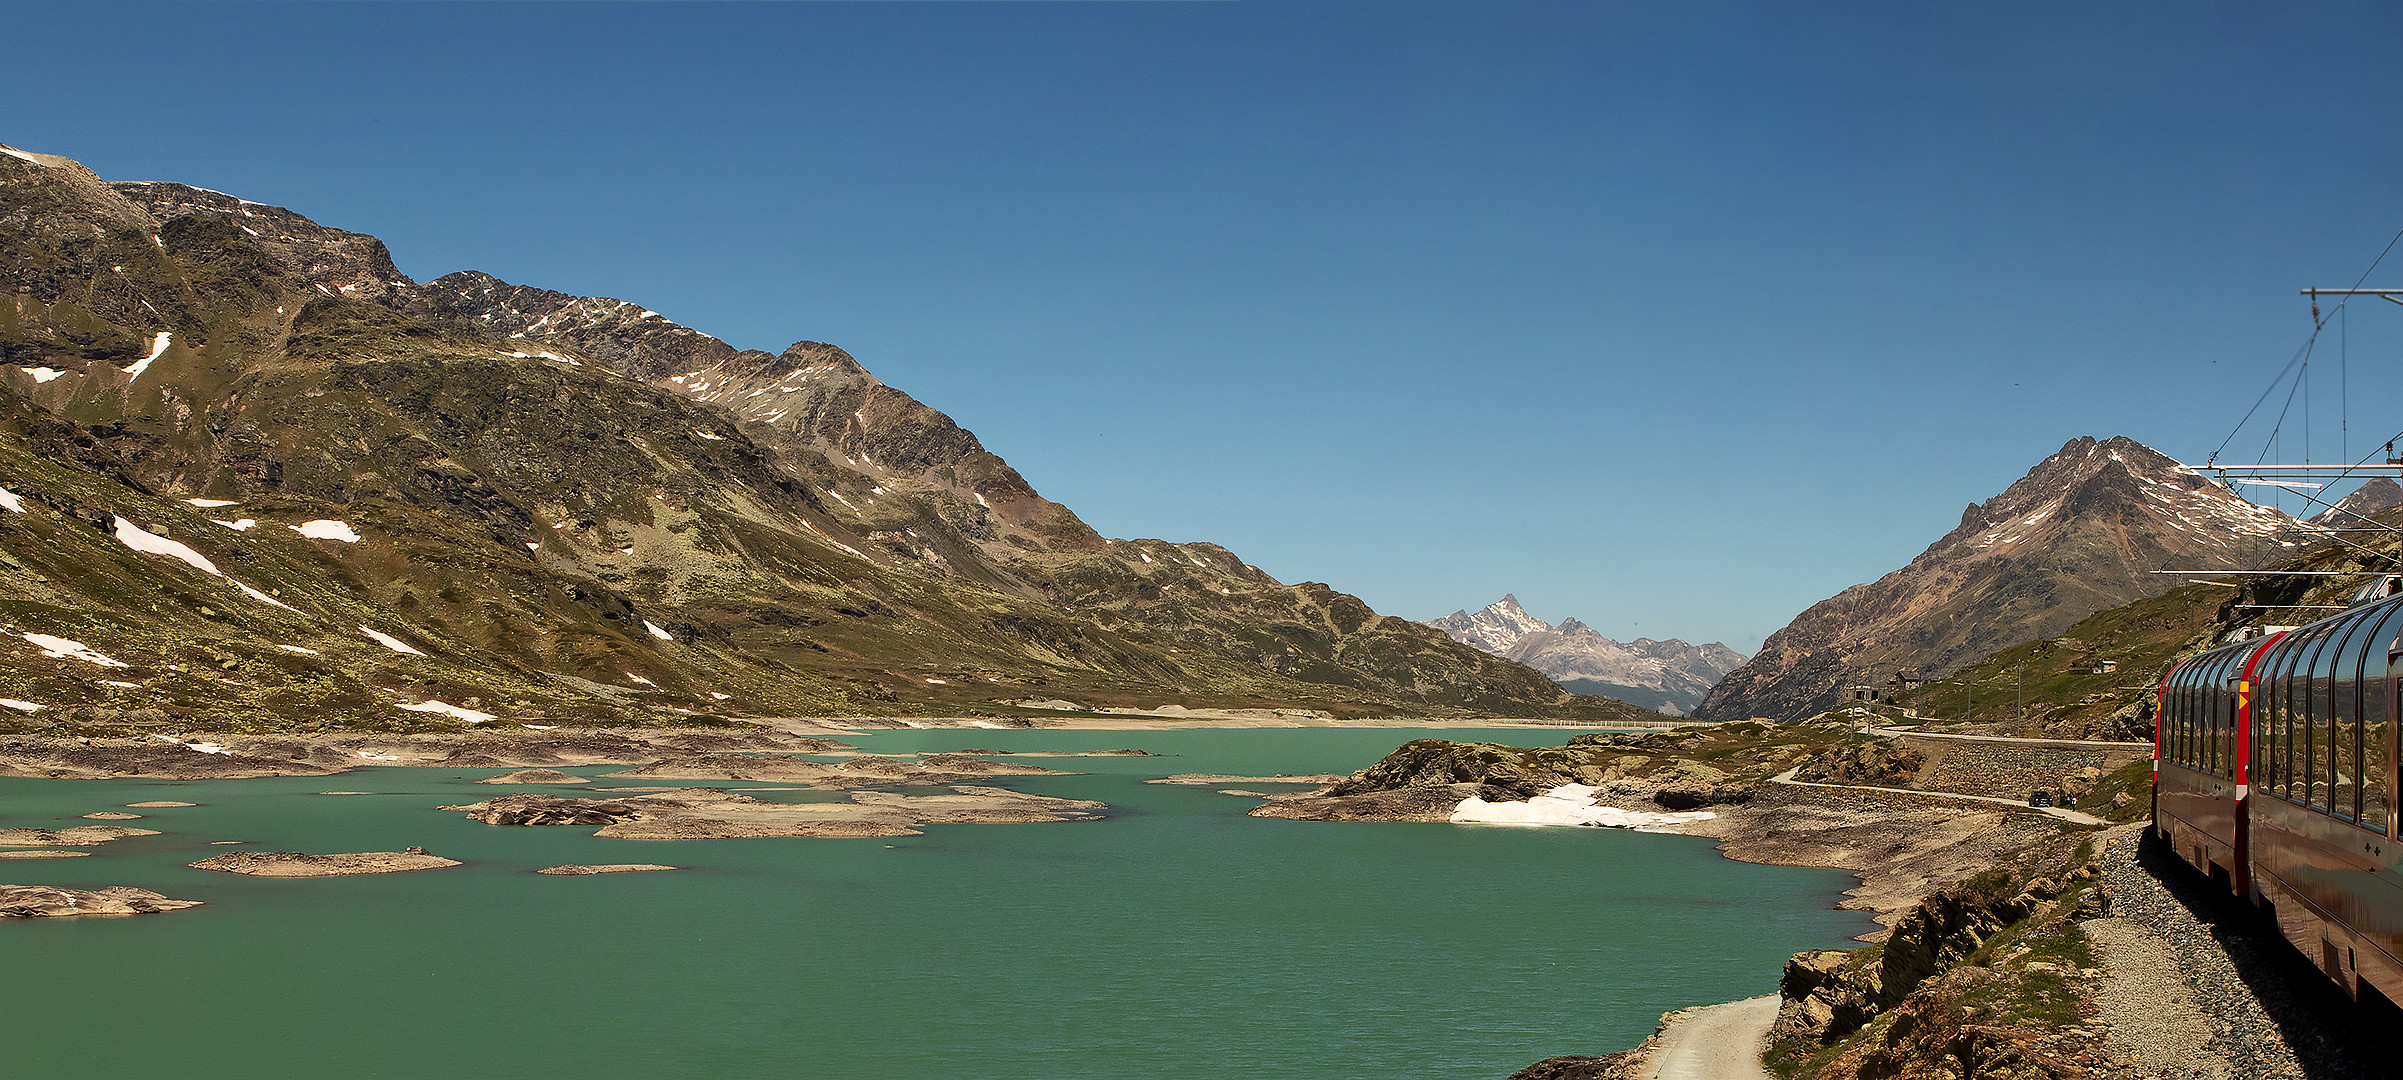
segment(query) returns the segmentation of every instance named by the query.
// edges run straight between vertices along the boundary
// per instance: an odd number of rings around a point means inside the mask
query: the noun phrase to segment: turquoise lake
[[[0,861],[0,883],[142,887],[207,906],[142,918],[10,920],[0,924],[0,1051],[9,1075],[79,1077],[385,1077],[1242,1078],[1498,1080],[1539,1058],[1632,1047],[1666,1010],[1772,992],[1783,959],[1872,929],[1866,915],[1834,909],[1849,874],[1730,862],[1706,839],[1593,829],[1295,822],[1244,817],[1254,800],[1141,781],[1175,773],[1259,775],[1350,771],[1419,736],[1557,746],[1569,730],[1302,729],[1173,731],[927,730],[865,733],[846,740],[868,751],[1142,749],[1161,756],[1031,760],[1086,775],[1003,778],[1015,789],[1108,802],[1105,820],[1062,824],[934,826],[918,837],[634,842],[592,838],[589,829],[493,828],[435,808],[521,789],[471,783],[502,770],[369,769],[328,777],[195,782],[0,780],[0,826],[59,828],[130,802],[177,799],[202,805],[134,811],[161,834],[109,842],[84,859]],[[257,879],[189,869],[186,862],[234,850],[369,851],[415,845],[467,864],[439,871],[329,879]],[[545,878],[544,865],[649,861],[690,868],[671,873]]]

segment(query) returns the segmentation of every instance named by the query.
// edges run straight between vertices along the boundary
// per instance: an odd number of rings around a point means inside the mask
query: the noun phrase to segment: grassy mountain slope
[[[2395,534],[2357,533],[2346,543],[2325,542],[2256,574],[2227,574],[2229,585],[2193,584],[2091,615],[2055,636],[2026,641],[1996,651],[1939,682],[1929,683],[1901,697],[1897,702],[1946,727],[2011,735],[2144,740],[2152,736],[2152,711],[2158,685],[2173,662],[2218,643],[2242,627],[2302,624],[2339,613],[2354,591],[2382,576],[2403,570]],[[2389,510],[2370,517],[2371,528],[2403,526],[2403,510]],[[2305,577],[2296,570],[2338,575]]]

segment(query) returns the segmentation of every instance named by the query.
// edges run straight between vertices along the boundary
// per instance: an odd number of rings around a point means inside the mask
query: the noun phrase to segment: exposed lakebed
[[[613,840],[576,827],[499,828],[439,809],[507,792],[480,782],[508,770],[369,769],[341,778],[351,797],[322,798],[323,776],[200,781],[0,779],[0,827],[60,829],[126,803],[197,802],[145,812],[142,834],[91,847],[92,857],[8,863],[5,881],[75,887],[134,886],[205,905],[131,920],[38,919],[2,923],[15,977],[0,992],[15,1061],[26,1070],[95,1075],[259,1076],[576,1075],[584,1076],[1337,1077],[1375,1075],[1496,1080],[1534,1059],[1634,1045],[1666,1009],[1769,992],[1788,953],[1839,944],[1871,924],[1832,905],[1852,880],[1840,872],[1729,863],[1699,838],[1601,830],[1289,821],[1244,817],[1257,800],[1144,780],[1212,773],[1272,791],[1266,777],[1348,772],[1423,733],[1402,729],[868,731],[844,740],[871,753],[1146,750],[1161,757],[1091,756],[1043,762],[1078,775],[1004,776],[980,783],[1107,805],[1096,821],[926,826],[924,835],[854,839]],[[439,872],[305,880],[252,879],[189,868],[231,839],[265,851],[356,852],[424,847],[465,864]],[[841,796],[725,781],[642,780],[642,784],[724,788],[774,802]],[[669,863],[678,872],[543,877],[544,867]],[[1557,728],[1444,732],[1520,746],[1557,743]],[[622,766],[565,769],[595,779]]]

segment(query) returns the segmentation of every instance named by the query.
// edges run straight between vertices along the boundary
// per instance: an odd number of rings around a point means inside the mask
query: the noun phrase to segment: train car
[[[2207,650],[2175,666],[2161,684],[2156,737],[2154,827],[2178,857],[2274,915],[2279,932],[2356,998],[2367,988],[2390,1001],[2403,1001],[2403,850],[2390,852],[2397,829],[2396,708],[2403,701],[2403,598],[2361,605],[2305,627]]]
[[[2286,635],[2282,633],[2226,645],[2189,657],[2164,677],[2157,713],[2154,770],[2154,817],[2156,829],[2175,853],[2236,895],[2250,895],[2249,829],[2245,812],[2250,752],[2251,691],[2260,661]]]

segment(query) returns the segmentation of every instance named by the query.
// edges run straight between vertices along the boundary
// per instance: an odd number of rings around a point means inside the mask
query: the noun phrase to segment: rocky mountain
[[[2376,477],[2362,484],[2333,505],[2308,519],[2310,524],[2324,528],[2376,528],[2372,517],[2403,505],[2403,486],[2386,477]]]
[[[1759,653],[1719,683],[1697,713],[1713,719],[1807,716],[1833,706],[1845,685],[1883,682],[1900,671],[1938,675],[2007,645],[2056,635],[2087,615],[2167,591],[2182,580],[2149,572],[2158,569],[2250,568],[2288,556],[2322,530],[2250,502],[2142,444],[2120,437],[2074,439],[1995,498],[1966,508],[1959,526],[1899,570],[1814,605],[1768,639]]]
[[[1474,613],[1463,610],[1427,623],[1458,641],[1534,668],[1573,693],[1606,697],[1651,708],[1670,715],[1684,715],[1701,702],[1712,686],[1746,659],[1719,642],[1696,646],[1680,640],[1617,642],[1570,617],[1553,627],[1527,614],[1513,593]]]
[[[382,242],[281,209],[174,183],[105,183],[69,159],[0,148],[0,707],[23,723],[401,727],[571,717],[632,722],[724,714],[1028,714],[1012,702],[1068,700],[1091,707],[1307,707],[1333,713],[1616,715],[1538,676],[1316,583],[1286,585],[1215,544],[1102,538],[940,412],[879,381],[838,347],[804,341],[776,355],[734,348],[630,302],[547,292],[468,272],[421,284],[400,273]]]

